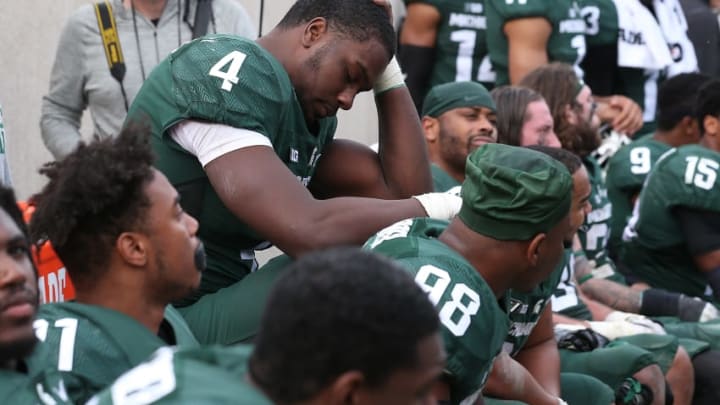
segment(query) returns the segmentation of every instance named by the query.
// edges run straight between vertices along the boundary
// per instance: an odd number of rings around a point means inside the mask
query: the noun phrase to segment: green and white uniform
[[[608,193],[602,171],[596,159],[589,156],[582,159],[584,165],[587,170],[591,188],[591,194],[589,199],[592,209],[586,217],[583,225],[578,232],[582,247],[588,259],[595,262],[594,277],[606,278],[625,284],[624,276],[616,272],[615,264],[609,256],[607,246],[610,235],[610,221],[612,213],[612,204],[608,197]]]
[[[486,1],[487,30],[488,34],[488,49],[493,67],[497,74],[496,85],[502,85],[509,84],[508,40],[504,32],[504,25],[508,22],[515,19],[542,17],[546,19],[552,27],[552,32],[548,40],[546,48],[549,61],[565,62],[574,66],[578,75],[582,78],[582,71],[579,66],[586,52],[586,44],[585,39],[586,25],[581,14],[580,3],[576,0],[502,0],[504,1]]]
[[[652,286],[699,297],[708,297],[712,295],[705,276],[697,266],[686,246],[682,230],[673,213],[675,207],[713,211],[720,211],[720,187],[716,181],[720,170],[720,154],[697,144],[692,144],[670,150],[657,161],[641,193],[630,221],[623,236],[628,241],[623,252],[622,260],[640,278]]]
[[[273,148],[278,157],[304,185],[309,183],[323,149],[332,141],[337,122],[335,116],[320,120],[316,134],[309,130],[289,76],[279,61],[253,41],[228,35],[211,35],[183,45],[157,66],[145,82],[129,110],[127,122],[149,116],[152,127],[152,146],[157,156],[156,167],[164,173],[181,194],[184,208],[198,220],[200,225],[198,235],[204,243],[207,255],[207,268],[203,275],[200,291],[181,304],[187,305],[203,295],[233,284],[255,269],[254,248],[263,242],[264,238],[237,217],[223,204],[210,183],[198,158],[176,143],[169,134],[169,129],[183,120],[191,119],[226,125],[245,130],[256,139],[258,134],[265,144]]]
[[[609,247],[613,254],[618,254],[622,246],[622,233],[632,213],[632,201],[641,191],[645,180],[655,162],[659,159],[661,155],[672,147],[649,136],[642,138],[623,147],[609,160],[606,177],[607,194],[612,206],[610,222],[610,234]]]
[[[459,182],[438,166],[435,164],[431,164],[431,175],[432,175],[434,191],[437,192],[444,192],[449,190],[454,187],[460,186],[462,184]]]
[[[0,403],[5,404],[32,404],[55,405],[69,405],[73,403],[69,398],[63,381],[58,372],[54,370],[46,370],[32,378],[25,372],[4,369],[0,369]]]
[[[382,230],[365,243],[364,248],[387,256],[395,260],[414,276],[415,280],[427,293],[439,312],[447,360],[446,371],[450,388],[451,404],[474,403],[485,383],[494,359],[501,349],[508,330],[508,321],[505,303],[499,304],[491,289],[472,265],[455,251],[437,239],[447,226],[448,222],[423,218],[404,220]]]
[[[200,404],[267,405],[272,403],[257,389],[250,385],[248,378],[248,360],[252,349],[248,346],[239,345],[230,347],[212,346],[199,348],[179,349],[167,347],[158,349],[149,360],[122,375],[110,386],[91,399],[87,405],[156,404]]]
[[[157,348],[168,345],[195,346],[197,342],[179,313],[171,307],[167,307],[160,330],[166,340],[155,334],[135,320],[122,313],[102,307],[71,302],[42,304],[33,325],[38,338],[41,342],[31,356],[26,359],[29,373],[33,377],[47,369],[59,370],[72,400],[82,402],[95,393],[108,385],[124,372],[142,362]]]
[[[478,81],[491,90],[495,83],[495,75],[487,52],[486,35],[486,21],[484,0],[465,1],[449,0],[404,0],[407,5],[417,3],[430,5],[436,9],[440,15],[440,21],[437,26],[434,63],[428,89],[440,84],[458,81]]]

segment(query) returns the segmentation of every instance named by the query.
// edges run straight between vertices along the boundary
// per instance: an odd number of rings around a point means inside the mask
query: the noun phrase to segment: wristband
[[[405,86],[405,82],[404,77],[397,59],[393,57],[381,75],[377,78],[373,88],[374,94],[377,96],[387,91],[400,87]]]
[[[594,277],[592,273],[588,273],[577,279],[577,285],[579,286],[586,282]]]

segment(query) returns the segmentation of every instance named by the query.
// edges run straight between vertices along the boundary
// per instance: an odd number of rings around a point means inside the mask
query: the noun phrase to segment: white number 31
[[[211,76],[219,78],[223,80],[221,88],[226,91],[231,91],[233,85],[238,83],[239,79],[238,74],[247,56],[247,55],[239,51],[233,51],[227,54],[214,65],[210,68],[209,75]],[[228,65],[227,70],[223,71],[222,69],[226,67]]]

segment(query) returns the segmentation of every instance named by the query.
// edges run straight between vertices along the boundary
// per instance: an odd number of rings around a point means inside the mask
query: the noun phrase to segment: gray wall
[[[15,188],[20,198],[26,198],[44,185],[44,180],[37,172],[38,168],[51,157],[41,140],[39,128],[40,100],[47,90],[50,70],[54,59],[59,33],[66,18],[75,8],[92,0],[0,0],[0,102],[2,106],[7,140],[7,149]],[[356,139],[364,143],[375,143],[377,135],[377,119],[372,95],[368,93],[358,96],[352,111],[339,113],[339,137]],[[265,0],[263,28],[265,33],[275,25],[293,2],[293,0]],[[259,0],[239,0],[257,22],[259,12]],[[83,120],[83,135],[90,136],[91,127],[88,113]]]

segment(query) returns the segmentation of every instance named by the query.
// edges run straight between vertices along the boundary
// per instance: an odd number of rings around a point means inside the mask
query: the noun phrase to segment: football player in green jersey
[[[449,223],[424,219],[404,220],[384,229],[366,242],[366,247],[395,259],[406,268],[429,295],[440,315],[448,360],[443,384],[449,391],[449,399],[452,404],[474,403],[484,385],[494,358],[500,351],[508,331],[506,291],[511,288],[529,292],[550,274],[561,257],[564,241],[569,230],[569,216],[572,182],[571,176],[563,165],[544,154],[527,149],[488,143],[468,156],[462,191],[463,205],[458,216]]]
[[[100,395],[96,404],[126,403],[187,404],[204,403],[250,405],[275,404],[316,404],[403,405],[436,403],[431,389],[442,373],[445,361],[437,314],[425,294],[399,266],[385,258],[356,248],[337,248],[304,255],[287,267],[270,293],[252,354],[247,346],[213,347],[174,350],[161,348],[153,359],[122,376],[107,390]]]
[[[594,114],[591,89],[578,80],[573,71],[568,65],[551,64],[532,73],[522,82],[545,96],[552,111],[558,135],[564,147],[581,156],[587,169],[593,188],[593,195],[590,200],[594,210],[586,217],[586,222],[579,234],[582,244],[582,251],[587,257],[581,255],[576,257],[576,272],[579,282],[584,292],[591,298],[618,310],[655,316],[661,315],[678,316],[687,321],[707,320],[715,316],[711,307],[700,302],[689,299],[681,299],[677,294],[673,301],[676,305],[659,305],[651,291],[647,300],[643,299],[643,294],[626,286],[624,278],[616,271],[614,262],[609,256],[606,248],[608,237],[612,205],[607,197],[607,191],[601,171],[595,159],[589,155],[599,144],[600,139],[597,133],[598,121]]]
[[[427,91],[435,85],[457,81],[473,81],[480,82],[489,89],[495,85],[495,75],[487,52],[485,7],[484,0],[406,0],[407,12],[400,34],[399,59],[403,70],[407,75],[406,81],[419,111]]]
[[[554,131],[554,122],[548,106],[543,97],[531,89],[517,86],[502,86],[494,89],[491,93],[498,109],[503,112],[497,118],[498,143],[516,146],[536,145],[561,148],[561,144]]]
[[[446,191],[461,184],[465,176],[465,163],[468,155],[483,144],[496,142],[497,134],[495,129],[496,115],[495,105],[487,89],[481,84],[467,81],[446,83],[433,87],[424,99],[422,113],[422,124],[431,164],[431,169],[435,191]]]
[[[642,138],[622,148],[609,160],[606,177],[608,196],[612,205],[608,250],[611,257],[617,261],[618,250],[622,243],[622,232],[632,212],[632,207],[651,168],[661,155],[671,148],[690,143],[696,143],[699,139],[699,129],[694,117],[695,97],[701,85],[710,79],[706,76],[695,73],[687,73],[675,76],[663,82],[659,89],[657,99],[657,129],[652,136]]]
[[[56,370],[45,370],[31,379],[24,360],[38,345],[33,329],[33,321],[37,312],[38,302],[37,272],[34,266],[30,251],[31,245],[26,226],[11,189],[0,187],[0,271],[0,402],[7,404],[70,404],[62,379]]]
[[[496,85],[517,84],[534,69],[554,61],[567,63],[574,66],[578,75],[582,78],[582,72],[579,65],[585,55],[586,45],[586,24],[581,13],[581,2],[577,0],[550,1],[546,0],[507,0],[505,1],[488,1],[486,5],[488,50],[497,79]],[[622,96],[613,96],[599,100],[598,112],[604,122],[611,123],[616,130],[632,134],[642,126],[642,114],[639,106],[629,98]]]
[[[47,369],[58,369],[62,374],[71,397],[80,402],[110,383],[120,374],[144,360],[157,348],[166,345],[197,345],[196,341],[180,314],[168,304],[198,287],[204,264],[203,246],[196,236],[198,222],[181,209],[178,194],[162,173],[152,167],[153,157],[149,142],[149,127],[127,127],[119,136],[81,146],[64,160],[50,164],[41,171],[51,179],[42,191],[33,197],[37,208],[29,225],[34,240],[49,240],[66,267],[76,289],[76,301],[42,305],[34,325],[36,334],[43,343],[27,360],[31,374]]]
[[[455,214],[444,210],[444,201],[451,200],[456,208],[460,200],[447,196],[409,198],[432,190],[431,177],[419,119],[396,62],[389,63],[394,55],[395,35],[382,0],[298,0],[275,28],[255,42],[232,36],[212,36],[183,45],[153,70],[131,106],[127,122],[148,116],[153,126],[151,141],[158,157],[157,166],[179,190],[185,207],[200,223],[199,234],[208,252],[208,265],[199,292],[177,304],[186,307],[201,297],[237,283],[258,267],[254,257],[256,246],[272,243],[291,257],[330,246],[361,243],[378,230],[402,218],[432,214],[440,203],[442,216]],[[357,93],[373,89],[379,111],[379,153],[349,140],[334,140],[337,109],[350,109]]]
[[[720,168],[720,83],[715,80],[704,85],[698,93],[695,110],[701,134],[700,144],[685,145],[671,150],[657,161],[641,192],[633,215],[623,236],[628,241],[623,253],[622,260],[639,278],[654,287],[659,287],[716,302],[720,302],[720,245],[717,233],[720,214],[720,189],[716,182]]]

